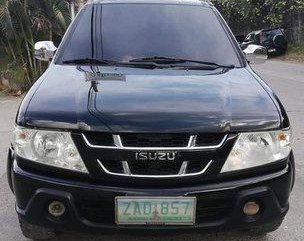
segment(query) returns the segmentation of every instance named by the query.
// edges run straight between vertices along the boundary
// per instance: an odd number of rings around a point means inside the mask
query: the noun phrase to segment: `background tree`
[[[0,0],[0,54],[5,52],[5,58],[11,63],[10,66],[14,66],[23,73],[23,78],[26,84],[24,88],[29,87],[40,75],[44,69],[41,65],[34,57],[34,42],[41,40],[53,40],[58,44],[70,22],[72,13],[71,8],[75,4],[77,10],[79,5],[87,1],[84,0]],[[304,41],[304,0],[212,0],[229,24],[235,34],[246,34],[253,30],[277,26],[284,28],[290,41]],[[4,58],[0,55],[0,60]]]
[[[41,40],[47,40],[60,39],[65,31],[70,22],[70,15],[68,2],[60,0],[0,0],[0,45],[5,51],[8,57],[12,60],[15,65],[19,66],[23,69],[26,82],[28,86],[41,75],[41,68],[37,68],[37,61],[34,56],[34,50],[33,50],[35,42]]]
[[[297,28],[303,24],[304,24],[303,17],[304,19],[304,0],[214,0],[212,1],[222,14],[229,24],[235,34],[246,34],[253,30],[263,29],[261,28],[279,27],[283,28],[287,30],[293,28]],[[292,35],[293,33],[292,31],[299,31],[297,30],[293,30],[289,33]],[[294,40],[290,35],[291,39],[289,40]],[[303,36],[304,39],[304,33]]]

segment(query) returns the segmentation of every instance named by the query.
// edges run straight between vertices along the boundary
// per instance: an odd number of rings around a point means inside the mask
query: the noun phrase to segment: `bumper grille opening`
[[[96,223],[105,224],[115,224],[115,208],[114,201],[115,197],[112,198],[114,199],[108,199],[100,198],[100,200],[81,199],[79,203],[77,205],[81,216],[89,221]]]
[[[114,201],[115,197],[105,199],[103,197],[99,200],[81,199],[77,205],[81,216],[89,221],[96,223],[103,224],[107,224],[111,225],[115,224],[115,206]],[[231,208],[231,199],[227,197],[225,198],[210,197],[206,196],[206,197],[197,196],[196,217],[196,223],[199,224],[215,221],[223,219],[229,215]]]
[[[206,197],[200,196],[197,199],[196,220],[197,223],[211,222],[223,219],[228,216],[232,207],[231,202],[232,204],[231,199],[228,198],[230,197],[223,198],[225,197],[215,197],[211,198],[207,196]]]

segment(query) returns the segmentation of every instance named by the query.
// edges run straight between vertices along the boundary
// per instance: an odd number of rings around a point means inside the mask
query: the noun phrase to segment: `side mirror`
[[[260,64],[265,63],[268,57],[268,52],[266,48],[262,46],[251,44],[250,45],[249,44],[245,50],[244,48],[244,52],[246,56],[247,61],[252,64]]]
[[[35,53],[35,58],[42,61],[50,61],[54,56],[57,49],[52,41],[39,41],[41,42],[37,42],[34,47]]]

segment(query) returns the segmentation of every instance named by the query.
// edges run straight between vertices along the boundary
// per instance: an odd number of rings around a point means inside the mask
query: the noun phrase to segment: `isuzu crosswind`
[[[262,234],[276,230],[282,222],[288,210],[288,199],[294,183],[294,160],[291,148],[291,127],[286,113],[280,101],[270,88],[251,68],[249,64],[264,62],[267,57],[267,51],[263,46],[251,45],[242,51],[224,20],[212,4],[207,1],[191,0],[105,0],[90,2],[83,7],[69,28],[58,49],[49,41],[38,42],[35,46],[35,54],[38,59],[50,61],[49,68],[33,86],[23,100],[17,115],[14,130],[14,137],[8,156],[8,180],[16,199],[16,208],[23,234],[28,238],[41,240],[55,237],[61,231],[105,232],[114,229],[116,233],[137,231],[191,232],[195,231],[236,229],[255,234]]]

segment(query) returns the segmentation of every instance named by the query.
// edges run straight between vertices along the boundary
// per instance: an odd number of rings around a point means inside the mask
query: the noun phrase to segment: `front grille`
[[[181,163],[177,163],[174,161],[146,161],[134,162],[136,161],[128,163],[131,171],[132,171],[132,174],[139,175],[177,175],[179,172]]]
[[[133,176],[134,175],[145,175],[149,176],[160,175],[178,175],[181,168],[182,163],[174,161],[128,161],[128,165]],[[205,168],[209,161],[191,161],[193,162],[188,162],[186,170],[184,174],[199,173]],[[122,174],[124,173],[122,162],[116,161],[102,161],[102,163],[107,170],[113,173]]]
[[[227,140],[227,135],[219,133],[190,135],[191,134],[152,134],[124,133],[120,134],[104,133],[90,133],[82,134],[82,138],[92,154],[92,156],[104,173],[109,175],[124,176],[136,178],[149,178],[157,176],[164,178],[171,178],[187,176],[195,176],[202,175],[207,172],[210,165],[216,161],[214,158],[216,151],[220,150]],[[174,155],[173,159],[170,153]]]
[[[189,141],[190,135],[186,134],[123,134],[122,133],[121,138],[123,146],[128,147],[187,147]]]
[[[152,147],[161,148],[188,147],[191,135],[187,134],[143,134],[130,133],[126,134],[120,134],[119,137],[120,137],[122,146],[127,147]],[[113,135],[110,133],[89,132],[84,134],[86,138],[90,144],[98,146],[115,146]],[[216,146],[219,145],[224,138],[226,134],[216,133],[211,134],[207,133],[203,134],[193,135],[196,137],[195,144],[196,147]]]
[[[207,162],[205,161],[190,161],[192,162],[188,162],[187,168],[187,172],[185,173],[197,173],[201,171],[202,171],[202,169],[206,166]]]
[[[107,161],[103,161],[102,163],[107,169],[108,170],[113,173],[117,173],[120,174],[124,173],[122,162],[109,160],[105,160]]]
[[[89,221],[100,224],[115,224],[115,206],[114,201],[115,197],[108,197],[106,198],[100,197],[100,199],[93,200],[87,199],[81,199],[77,204],[80,214],[84,218]],[[214,197],[205,195],[203,196],[197,196],[196,215],[196,223],[199,224],[215,221],[223,219],[228,216],[232,206],[231,197]]]
[[[196,140],[196,146],[214,146],[219,145],[224,138],[225,136],[225,134],[218,133],[210,134],[206,133],[208,134],[201,134],[197,135]]]
[[[87,132],[89,133],[85,133],[85,136],[91,144],[95,145],[104,146],[114,146],[114,142],[113,137],[111,133],[107,133],[91,132]]]

